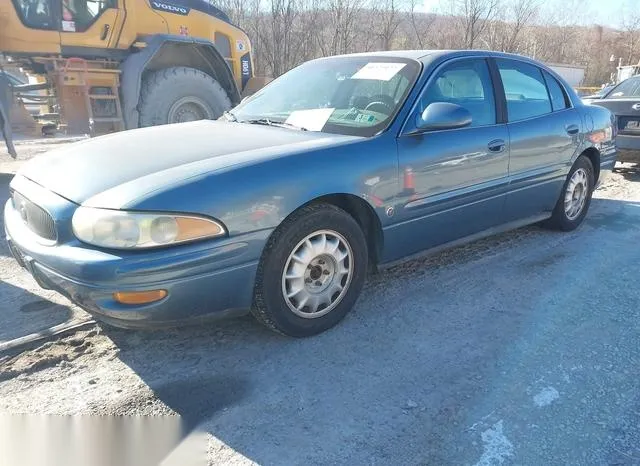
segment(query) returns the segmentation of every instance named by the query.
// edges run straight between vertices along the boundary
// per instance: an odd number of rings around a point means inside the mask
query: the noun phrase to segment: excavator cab
[[[29,28],[40,30],[57,30],[55,10],[56,10],[55,2],[44,0],[12,0],[15,5],[17,13],[25,26]]]
[[[22,24],[14,28],[16,37],[26,29],[40,34],[43,39],[47,39],[51,45],[55,44],[60,48],[77,46],[84,47],[107,48],[115,45],[111,40],[111,34],[116,28],[116,23],[119,17],[125,16],[119,6],[119,0],[10,0],[13,4]],[[30,48],[41,51],[39,41]],[[24,52],[31,51],[24,48]]]
[[[85,31],[105,11],[109,9],[117,9],[118,0],[11,0],[14,4],[17,12],[26,27],[41,30],[56,30],[61,29],[68,32]]]
[[[62,0],[62,15],[60,25],[60,37],[62,49],[70,47],[110,48],[115,46],[115,40],[113,36],[118,19],[124,17],[124,12],[118,7],[118,0]]]

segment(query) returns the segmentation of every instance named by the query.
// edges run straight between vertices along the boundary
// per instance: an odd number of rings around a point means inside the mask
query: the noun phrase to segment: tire
[[[587,214],[591,201],[595,183],[594,171],[592,163],[588,157],[581,155],[576,161],[570,171],[564,184],[559,198],[553,212],[552,217],[543,223],[543,226],[550,229],[562,231],[572,231],[579,227],[582,223]],[[582,172],[585,176],[583,181],[586,186],[585,195],[582,206],[576,214],[564,205],[570,189],[576,195],[575,187],[573,183]]]
[[[274,331],[293,337],[305,337],[314,335],[329,329],[341,321],[354,305],[361,291],[366,276],[368,256],[366,238],[358,223],[347,213],[338,207],[327,204],[315,204],[301,208],[289,217],[276,229],[267,242],[258,267],[253,299],[252,313],[258,321]],[[301,305],[306,296],[310,305],[296,310],[292,309]],[[300,292],[287,299],[284,292],[290,293],[299,288]],[[291,258],[296,251],[304,261]],[[335,252],[325,254],[320,251],[329,251],[335,248]],[[313,305],[323,300],[324,304]],[[346,253],[348,258],[340,259]]]
[[[181,121],[188,121],[200,119],[216,119],[232,106],[228,95],[219,83],[210,76],[199,70],[186,67],[172,67],[149,73],[143,81],[139,107],[139,123],[141,127],[160,125],[179,122],[178,115],[186,119]]]

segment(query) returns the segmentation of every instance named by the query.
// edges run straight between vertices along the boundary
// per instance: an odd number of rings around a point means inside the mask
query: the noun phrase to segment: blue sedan
[[[575,230],[584,220],[595,188],[613,168],[616,159],[615,130],[610,112],[602,107],[585,106],[562,78],[540,63],[515,55],[474,51],[415,51],[349,55],[314,60],[289,71],[216,121],[203,121],[146,128],[101,137],[64,147],[27,163],[11,182],[11,197],[4,210],[6,234],[13,255],[44,288],[54,289],[105,322],[124,327],[147,327],[248,312],[274,331],[297,337],[314,335],[336,325],[355,304],[368,272],[419,253],[534,223],[564,231]]]

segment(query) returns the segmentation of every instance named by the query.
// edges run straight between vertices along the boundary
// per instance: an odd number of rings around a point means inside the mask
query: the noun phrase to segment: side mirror
[[[441,102],[435,102],[428,105],[421,115],[418,116],[416,123],[417,132],[422,132],[432,130],[438,130],[462,128],[470,125],[472,121],[471,113],[463,107],[456,104]]]

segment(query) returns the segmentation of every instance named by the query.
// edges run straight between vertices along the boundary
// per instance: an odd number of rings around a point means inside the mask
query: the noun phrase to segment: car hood
[[[28,162],[18,173],[57,194],[79,204],[122,185],[133,186],[139,185],[140,190],[150,190],[149,178],[155,180],[153,189],[157,189],[157,183],[171,184],[195,175],[286,155],[292,152],[310,150],[354,139],[353,137],[295,130],[276,127],[204,120],[190,123],[166,125],[126,131],[83,141],[51,151]]]

